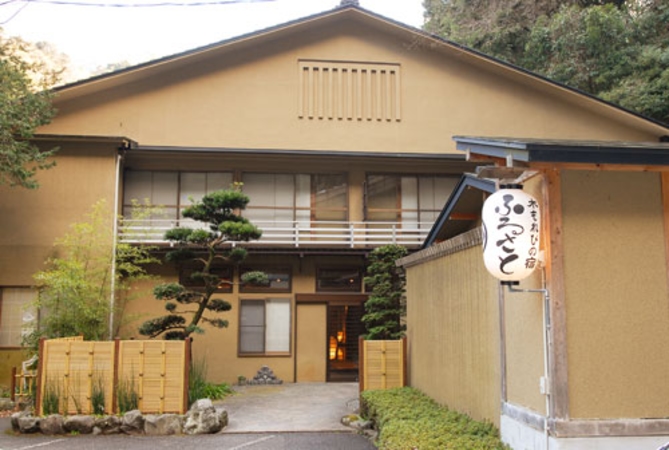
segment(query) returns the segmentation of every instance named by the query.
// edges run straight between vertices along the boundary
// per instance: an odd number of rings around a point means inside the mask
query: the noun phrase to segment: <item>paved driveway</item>
[[[229,424],[224,433],[269,432],[352,431],[340,423],[341,418],[356,411],[358,407],[358,383],[296,383],[279,385],[236,387],[237,395],[231,396],[215,405],[228,411]]]

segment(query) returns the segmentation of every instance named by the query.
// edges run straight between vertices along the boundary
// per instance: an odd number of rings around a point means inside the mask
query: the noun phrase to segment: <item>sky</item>
[[[57,50],[69,56],[74,71],[88,71],[114,63],[125,61],[135,64],[177,53],[338,7],[342,0],[0,0],[0,26],[8,36],[19,36],[30,42],[46,41],[56,46]],[[421,27],[423,23],[422,0],[360,0],[360,6],[381,15],[412,26]],[[178,6],[122,7],[118,5],[148,4],[170,3]],[[193,3],[206,3],[217,2],[216,5],[192,6]],[[105,6],[85,6],[91,3]]]

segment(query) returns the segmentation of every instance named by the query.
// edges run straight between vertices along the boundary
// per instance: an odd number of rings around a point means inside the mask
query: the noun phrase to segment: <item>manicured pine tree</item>
[[[177,227],[166,232],[165,239],[173,243],[176,248],[166,254],[166,261],[176,263],[190,261],[199,268],[190,275],[192,280],[201,284],[203,288],[197,290],[189,289],[178,283],[169,283],[157,285],[154,289],[154,295],[157,300],[165,301],[166,315],[146,321],[139,329],[140,334],[153,338],[162,335],[167,340],[182,340],[194,333],[203,333],[200,323],[206,323],[216,328],[224,328],[228,326],[228,320],[209,317],[204,313],[222,313],[231,309],[231,304],[221,298],[211,298],[221,283],[231,283],[217,275],[212,268],[219,263],[238,264],[246,258],[248,252],[243,248],[230,246],[230,242],[245,242],[259,239],[262,232],[247,219],[239,215],[239,211],[244,210],[250,199],[240,191],[240,185],[234,185],[232,189],[218,191],[205,195],[202,200],[184,209],[183,216],[206,225],[198,228]],[[268,284],[267,274],[259,272],[247,272],[241,281],[250,284]]]
[[[364,279],[366,287],[371,289],[371,295],[365,304],[365,313],[362,319],[367,331],[365,338],[369,340],[390,340],[402,338],[406,327],[401,321],[406,312],[406,306],[404,302],[405,284],[404,269],[396,266],[394,262],[408,254],[407,248],[397,245],[389,245],[376,248],[370,254],[367,275]]]

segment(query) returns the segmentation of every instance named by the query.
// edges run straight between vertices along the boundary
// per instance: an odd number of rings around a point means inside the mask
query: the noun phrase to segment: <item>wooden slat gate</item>
[[[360,338],[359,349],[360,347],[360,359],[359,366],[360,374],[359,381],[360,391],[378,389],[387,389],[406,386],[407,382],[406,343],[406,338],[399,340],[374,340],[368,341]]]

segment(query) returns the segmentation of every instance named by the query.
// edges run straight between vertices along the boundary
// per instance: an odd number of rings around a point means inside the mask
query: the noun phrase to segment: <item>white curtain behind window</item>
[[[295,186],[293,175],[279,174],[245,174],[243,180],[243,191],[251,199],[244,214],[252,221],[274,222],[281,221],[292,221],[294,213],[293,207],[295,196]]]
[[[271,299],[266,301],[266,322],[265,345],[266,352],[290,352],[290,301],[287,299]]]

